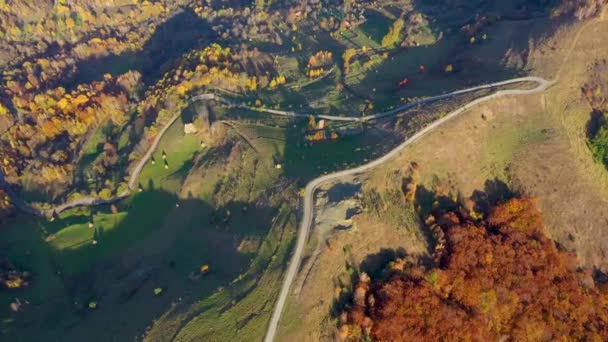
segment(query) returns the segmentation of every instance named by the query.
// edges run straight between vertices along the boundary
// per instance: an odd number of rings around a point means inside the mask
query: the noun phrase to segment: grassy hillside
[[[17,217],[19,229],[7,229],[0,232],[4,255],[34,274],[33,286],[17,294],[21,301],[27,301],[27,315],[4,321],[1,328],[3,336],[10,337],[78,340],[92,334],[105,341],[109,336],[120,339],[144,334],[143,328],[155,319],[179,311],[211,314],[199,308],[212,304],[219,309],[236,304],[250,309],[234,309],[232,314],[247,321],[239,328],[231,326],[233,333],[246,326],[259,334],[267,319],[286,255],[290,249],[295,223],[293,208],[295,192],[283,186],[281,194],[269,189],[269,184],[277,182],[281,173],[275,172],[271,156],[257,153],[238,137],[229,132],[225,143],[201,148],[200,137],[183,135],[181,122],[177,122],[163,139],[155,156],[156,162],[147,164],[142,174],[142,191],[112,208],[79,209],[67,211],[51,222],[22,216]],[[2,309],[8,316],[9,304],[16,299],[13,294],[1,293]],[[165,319],[163,325],[187,324],[190,319]],[[184,334],[205,335],[204,329],[190,332],[190,326],[185,326]],[[247,324],[250,311],[260,313],[257,318]],[[56,312],[51,320],[38,319],[51,311]],[[199,268],[208,264],[209,274],[201,274]],[[164,289],[161,296],[154,296],[154,288]],[[88,308],[90,301],[98,304],[95,309]],[[164,167],[163,150],[166,155],[167,168]],[[262,315],[260,305],[267,308]],[[181,333],[181,325],[173,333]],[[165,327],[159,329],[166,335]]]
[[[469,198],[486,205],[501,201],[514,192],[533,198],[542,210],[547,234],[567,250],[575,252],[579,266],[605,273],[608,268],[603,256],[608,247],[600,237],[608,213],[605,209],[608,199],[608,173],[602,163],[595,160],[587,144],[587,125],[591,117],[592,109],[583,98],[580,90],[590,77],[590,66],[608,57],[607,45],[601,32],[608,28],[606,20],[597,19],[589,22],[569,25],[538,42],[538,48],[531,50],[526,68],[533,74],[559,81],[543,94],[499,99],[476,106],[403,150],[399,157],[370,173],[362,182],[362,204],[375,202],[378,212],[368,211],[356,216],[354,228],[349,231],[335,231],[328,236],[311,272],[299,276],[305,279],[300,295],[291,297],[279,335],[283,339],[317,340],[336,336],[338,321],[337,303],[350,293],[353,272],[359,270],[370,272],[378,262],[399,256],[409,256],[410,260],[427,264],[433,245],[424,245],[434,238],[417,220],[442,204],[429,194],[435,193],[466,204]],[[411,165],[417,165],[415,205],[405,201],[404,189],[411,176]]]

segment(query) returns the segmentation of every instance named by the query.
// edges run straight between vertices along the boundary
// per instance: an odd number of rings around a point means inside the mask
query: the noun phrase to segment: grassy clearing
[[[468,87],[472,85],[510,78],[514,75],[508,71],[489,65],[477,65],[455,64],[456,72],[447,74],[444,70],[446,65],[458,61],[449,57],[454,54],[454,49],[458,49],[461,43],[460,37],[450,36],[433,45],[416,47],[401,51],[383,60],[378,59],[362,63],[358,61],[352,65],[352,69],[346,79],[347,84],[351,85],[359,92],[367,92],[378,110],[384,110],[398,104],[401,99],[415,98],[435,95]],[[406,78],[410,81],[405,87],[399,87],[399,82]],[[420,65],[425,65],[426,71],[421,73],[419,70]]]
[[[304,138],[307,121],[303,120],[298,122],[287,130],[285,134],[287,143],[284,155],[284,168],[286,176],[306,179],[333,171],[351,168],[381,155],[391,148],[398,137],[389,133],[379,131],[373,128],[365,127],[352,127],[356,130],[360,128],[360,132],[342,136],[335,140],[313,143],[307,143]]]
[[[239,133],[244,135],[255,147],[273,163],[269,166],[274,167],[276,163],[281,163],[283,173],[290,178],[305,180],[326,173],[347,168],[351,168],[381,155],[391,148],[399,138],[395,135],[388,134],[373,128],[351,127],[356,132],[351,135],[345,135],[336,140],[313,143],[306,142],[304,138],[308,120],[297,120],[285,127],[272,127],[256,124],[237,123]],[[329,122],[328,127],[338,129],[339,125]]]
[[[508,126],[495,132],[492,139],[482,146],[481,152],[487,159],[487,163],[494,166],[492,170],[488,170],[485,176],[489,179],[493,178],[508,179],[509,175],[504,168],[513,160],[517,153],[528,146],[544,142],[550,136],[551,132],[543,126],[542,115],[533,115],[532,120],[528,120],[517,126]]]
[[[138,194],[123,203],[119,204],[125,211],[115,214],[104,212],[92,214],[93,229],[89,227],[90,216],[71,212],[64,213],[61,219],[54,221],[53,225],[66,225],[51,237],[47,239],[53,249],[53,255],[57,263],[66,274],[75,274],[85,271],[94,264],[125,251],[130,246],[143,239],[157,229],[168,211],[175,206],[176,198],[157,191],[150,191]],[[44,229],[46,222],[41,222],[39,226]],[[97,240],[97,244],[93,245],[93,240]]]
[[[197,153],[201,151],[201,142],[196,136],[183,134],[183,122],[179,118],[169,129],[159,144],[151,159],[141,172],[139,183],[143,186],[149,188],[159,188],[167,191],[176,192],[178,191],[192,164],[192,160]],[[166,159],[163,159],[163,154],[166,154]]]
[[[75,274],[83,271],[100,260],[121,252],[137,241],[141,240],[158,227],[166,213],[175,205],[176,199],[157,193],[161,190],[178,193],[190,167],[192,158],[200,149],[200,142],[193,136],[184,136],[181,131],[183,124],[179,119],[169,130],[159,145],[158,152],[155,153],[156,165],[149,163],[142,172],[141,183],[149,192],[138,193],[119,205],[124,210],[116,214],[111,214],[107,208],[101,210],[77,209],[62,213],[58,219],[53,222],[37,220],[36,227],[47,235],[45,239],[49,242],[55,262],[66,274]],[[168,169],[165,170],[161,152],[166,151]],[[93,227],[88,226],[93,222]],[[98,244],[93,244],[94,239]]]
[[[267,157],[265,160],[265,166],[271,168],[276,168],[277,165],[281,163],[284,158],[285,144],[285,129],[280,127],[274,127],[256,124],[235,124],[240,133],[252,144],[258,153]],[[275,170],[271,173],[280,172]]]
[[[339,36],[340,42],[344,44],[348,47],[352,47],[358,49],[360,49],[364,47],[372,49],[376,49],[380,48],[380,41],[376,41],[374,38],[369,35],[359,27],[348,31],[340,31]],[[390,22],[388,24],[390,27]]]
[[[89,227],[88,217],[77,216],[77,215],[70,216],[70,219],[77,219],[82,218],[82,223],[73,224],[65,228],[61,229],[58,233],[53,235],[53,237],[48,239],[53,247],[58,250],[73,250],[78,248],[87,243],[91,243],[96,237],[96,230],[105,233],[109,232],[118,225],[118,223],[124,219],[126,215],[125,213],[115,214],[97,214],[92,221],[94,223],[94,227]]]
[[[381,13],[377,11],[373,10],[368,10],[365,15],[366,21],[364,24],[360,26],[361,32],[367,35],[368,39],[373,40],[378,46],[381,42],[383,37],[387,34],[392,23],[392,21]]]

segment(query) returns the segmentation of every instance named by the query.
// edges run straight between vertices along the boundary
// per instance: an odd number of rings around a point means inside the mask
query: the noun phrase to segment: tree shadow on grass
[[[418,207],[418,213],[423,220],[430,215],[438,215],[445,212],[454,211],[458,210],[459,206],[459,203],[450,197],[427,189],[425,186],[419,185],[416,187],[415,202]]]
[[[412,3],[414,11],[431,18],[427,27],[435,37],[443,37],[428,45],[413,45],[400,50],[393,54],[374,70],[369,70],[362,81],[354,87],[360,92],[373,87],[377,91],[373,93],[374,101],[383,104],[396,103],[390,98],[430,96],[482,84],[513,78],[524,74],[530,47],[530,41],[541,41],[545,36],[550,36],[562,25],[564,21],[549,18],[549,2],[511,1],[492,0],[445,3],[429,0],[416,0]],[[403,88],[397,85],[406,77],[410,83]],[[470,25],[471,36],[467,35],[463,29],[466,25]],[[446,74],[445,69],[447,65],[453,65],[453,71]],[[420,72],[419,67],[422,63],[426,68],[426,72]],[[410,16],[406,16],[406,28],[409,24]],[[475,43],[470,42],[471,37],[475,37]]]
[[[496,177],[494,180],[488,179],[484,184],[484,190],[478,190],[474,191],[471,197],[476,206],[475,210],[485,214],[489,214],[491,208],[512,198],[520,196],[519,194],[511,189],[509,187],[506,183]]]
[[[224,286],[246,270],[255,253],[241,253],[238,249],[241,238],[257,236],[262,239],[267,232],[278,209],[259,202],[255,204],[239,202],[231,202],[221,207],[213,207],[206,202],[190,196],[186,199],[179,198],[174,194],[152,188],[117,204],[121,210],[127,212],[126,216],[113,227],[99,227],[96,245],[89,243],[73,249],[49,251],[52,259],[61,273],[64,289],[62,302],[72,303],[68,312],[57,314],[58,326],[71,326],[64,331],[57,329],[51,333],[43,322],[33,322],[27,318],[38,315],[27,313],[15,321],[14,332],[22,338],[47,336],[49,340],[121,340],[139,336],[151,322],[169,309],[172,302],[178,301],[186,307],[213,293],[219,286]],[[49,309],[57,303],[46,301],[27,309],[33,311]],[[208,264],[211,270],[207,275],[191,277],[200,271],[201,264]],[[151,291],[157,287],[165,290],[163,296],[155,296]],[[95,301],[98,306],[94,311],[86,307],[90,301]],[[77,219],[68,218],[62,224],[83,218],[79,215]],[[78,321],[67,322],[76,316]],[[111,325],[111,331],[106,330]]]
[[[308,120],[296,120],[286,128],[285,139],[285,147],[283,155],[283,169],[286,177],[299,179],[304,184],[308,181],[323,174],[353,168],[363,164],[385,153],[402,140],[398,133],[375,127],[363,127],[357,124],[350,124],[348,129],[338,131],[338,138],[334,140],[329,138],[323,141],[311,142],[306,140]],[[327,129],[331,131],[335,128],[331,126]]]
[[[602,112],[598,110],[593,110],[591,113],[590,118],[586,126],[586,130],[587,138],[592,138],[596,136],[599,130],[602,126],[606,125],[606,118]]]
[[[351,198],[361,191],[361,184],[357,183],[338,183],[331,187],[327,192],[327,198],[329,203],[336,203],[341,201],[346,198]]]
[[[145,44],[140,52],[130,52],[118,55],[113,55],[82,61],[77,66],[77,72],[65,82],[67,88],[75,87],[76,85],[102,79],[104,74],[109,73],[113,75],[119,75],[130,70],[138,70],[142,75],[142,79],[145,85],[152,85],[161,77],[163,73],[176,63],[184,52],[203,46],[214,40],[216,35],[207,22],[203,20],[189,7],[166,21],[157,27],[154,33]]]
[[[419,265],[425,267],[432,265],[432,261],[428,258],[423,256],[412,256],[403,248],[382,248],[376,253],[370,254],[360,262],[358,266],[350,273],[350,277],[347,284],[343,283],[339,277],[335,279],[336,286],[344,287],[344,286],[352,288],[357,282],[362,273],[368,274],[374,282],[385,280],[391,273],[389,269],[390,264],[397,259],[404,259],[408,265]],[[334,299],[331,311],[332,317],[338,317],[352,301],[353,295],[352,291],[342,291],[338,297]],[[348,262],[346,268],[352,267]]]

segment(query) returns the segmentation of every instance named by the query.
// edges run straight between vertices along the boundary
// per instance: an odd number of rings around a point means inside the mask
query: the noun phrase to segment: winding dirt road
[[[311,115],[317,119],[323,119],[336,121],[359,122],[365,122],[395,115],[405,110],[424,104],[433,102],[463,94],[481,90],[497,88],[497,87],[526,82],[532,82],[541,85],[548,81],[539,77],[530,76],[526,77],[516,78],[498,82],[486,84],[435,96],[429,97],[424,99],[399,106],[391,110],[366,116],[340,116],[306,113],[300,113],[292,111],[285,111],[259,107],[247,106],[249,105],[235,103],[220,96],[210,93],[195,96],[190,100],[193,102],[200,100],[214,100],[230,107],[255,111],[282,116],[298,118],[309,118]]]
[[[538,77],[529,76],[511,79],[469,88],[431,97],[399,106],[392,110],[362,117],[358,116],[340,116],[305,113],[301,113],[249,106],[241,103],[233,102],[213,93],[206,93],[197,95],[190,98],[189,103],[200,101],[209,101],[213,100],[229,107],[261,112],[275,115],[298,118],[307,118],[311,116],[316,118],[336,121],[365,122],[392,116],[406,110],[420,105],[445,99],[459,95],[485,89],[491,89],[502,86],[526,82],[533,82],[539,84],[535,89],[525,90],[523,94],[530,93],[539,88],[545,88],[550,82]],[[77,207],[109,204],[117,202],[129,196],[136,185],[142,171],[156,149],[162,138],[167,131],[179,117],[181,113],[176,113],[161,129],[146,152],[132,170],[128,180],[128,188],[114,197],[107,199],[102,199],[91,196],[82,197],[75,200],[54,206],[48,209],[37,209],[20,199],[5,180],[0,169],[0,188],[5,189],[13,201],[16,208],[26,213],[39,216],[48,217],[54,214],[58,214],[66,210]],[[513,92],[511,94],[520,94],[520,90],[509,90],[507,91],[500,91],[496,93]]]
[[[368,163],[355,168],[341,171],[319,177],[309,182],[305,189],[303,216],[299,227],[296,246],[290,261],[265,337],[264,342],[272,342],[288,296],[290,288],[296,276],[301,260],[307,237],[311,228],[314,208],[313,200],[315,191],[321,184],[345,177],[350,177],[370,170],[395,157],[406,147],[412,144],[425,135],[448,121],[480,103],[504,96],[515,96],[532,94],[542,92],[555,83],[539,77],[529,76],[477,86],[427,98],[422,100],[402,105],[392,110],[363,117],[351,117],[312,114],[253,107],[232,102],[212,93],[201,94],[191,98],[190,102],[213,100],[233,108],[238,108],[262,112],[270,114],[290,117],[305,118],[312,116],[318,119],[323,119],[339,121],[364,122],[392,116],[416,106],[480,90],[491,89],[502,86],[526,82],[532,82],[538,84],[535,88],[524,90],[519,89],[501,90],[489,95],[477,99],[465,105],[428,125],[423,129],[383,156]],[[128,187],[124,192],[111,199],[103,200],[92,197],[85,197],[44,210],[34,208],[24,202],[13,192],[0,171],[0,188],[7,190],[17,208],[27,213],[47,217],[54,213],[59,213],[67,209],[82,206],[89,206],[112,203],[128,197],[135,186],[142,170],[151,157],[162,138],[169,128],[179,117],[179,112],[162,128],[147,151],[133,169],[129,178]]]
[[[443,124],[480,103],[505,96],[527,95],[542,92],[556,82],[537,77],[525,77],[523,78],[510,80],[471,88],[439,96],[440,98],[444,98],[476,90],[491,88],[502,85],[526,81],[537,82],[537,87],[527,90],[501,90],[494,93],[477,99],[452,112],[428,125],[423,129],[383,156],[364,165],[351,169],[340,171],[317,178],[308,183],[305,190],[303,213],[297,237],[296,247],[288,267],[284,280],[264,341],[273,342],[278,324],[288,296],[290,288],[297,274],[301,261],[307,237],[311,228],[314,212],[314,193],[321,184],[346,177],[350,177],[370,170],[395,157],[406,147],[414,143],[422,137]],[[376,119],[394,114],[406,108],[403,106],[390,112],[373,115]],[[422,100],[425,104],[438,99],[435,97]]]

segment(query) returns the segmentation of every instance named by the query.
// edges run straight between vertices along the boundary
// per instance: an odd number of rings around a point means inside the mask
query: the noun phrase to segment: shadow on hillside
[[[315,134],[307,129],[308,119],[295,120],[286,127],[285,140],[285,148],[281,158],[285,175],[290,178],[297,178],[304,183],[314,178],[324,174],[353,168],[380,157],[389,151],[402,141],[398,132],[391,131],[380,127],[368,126],[354,123],[348,124],[325,121],[327,140],[312,142],[306,140],[306,135]],[[330,139],[330,135],[335,130],[339,136],[334,140]]]
[[[476,211],[483,213],[487,215],[493,207],[515,197],[521,196],[515,191],[509,188],[507,184],[498,178],[486,180],[483,191],[479,190],[474,191],[471,197],[476,206]]]
[[[549,18],[549,2],[524,2],[516,0],[506,1],[494,0],[486,1],[454,2],[450,4],[439,4],[435,1],[427,0],[417,0],[413,2],[413,9],[429,18],[429,28],[435,37],[442,37],[432,45],[412,45],[389,54],[389,58],[374,70],[370,71],[355,89],[360,92],[371,85],[377,90],[373,93],[374,101],[382,103],[393,97],[415,97],[435,95],[473,86],[517,77],[524,74],[531,44],[553,34],[564,21]],[[486,24],[481,24],[476,32],[470,36],[464,33],[462,28],[466,25],[474,26],[484,21],[478,18],[487,17]],[[445,73],[445,67],[451,64],[455,70],[450,73]],[[407,78],[409,82],[407,86],[399,87],[399,82]],[[425,72],[418,71],[421,64],[427,68]],[[475,43],[470,43],[470,37],[475,37]]]
[[[224,286],[244,272],[257,252],[248,247],[248,252],[239,252],[241,240],[246,237],[263,240],[278,209],[267,205],[262,200],[255,203],[233,202],[217,207],[192,196],[182,200],[173,194],[156,189],[152,182],[146,190],[116,205],[127,215],[110,230],[97,227],[91,230],[91,240],[75,248],[51,251],[53,264],[60,270],[67,302],[74,303],[69,309],[54,310],[57,301],[46,301],[40,305],[27,309],[33,311],[15,321],[14,330],[22,338],[41,336],[51,330],[43,320],[32,321],[27,317],[37,317],[36,312],[57,311],[52,331],[60,336],[49,336],[49,340],[119,340],[134,338],[141,335],[149,324],[172,307],[173,302],[186,307],[210,295],[220,287]],[[210,266],[210,272],[202,276],[199,270],[204,263]],[[92,311],[86,307],[90,301],[97,301],[98,308]],[[110,213],[110,207],[99,207],[93,211]],[[154,288],[163,288],[163,296],[154,296]],[[98,241],[95,246],[91,242],[94,237]],[[59,225],[73,222],[59,221]],[[71,327],[63,331],[57,327]],[[106,329],[109,325],[113,327],[110,332]],[[35,273],[44,273],[34,268]],[[34,285],[44,287],[45,283]],[[76,317],[76,321],[67,321]]]
[[[358,264],[356,268],[351,274],[348,284],[342,283],[339,278],[334,278],[335,287],[350,287],[352,291],[343,291],[333,302],[331,312],[332,316],[337,317],[344,311],[346,307],[352,303],[353,297],[352,287],[357,283],[361,274],[366,272],[371,278],[373,283],[387,279],[391,275],[390,264],[397,259],[404,259],[407,264],[421,266],[423,269],[432,265],[432,261],[428,258],[423,256],[412,256],[403,248],[382,248],[376,253],[370,254]],[[347,263],[346,268],[353,267]]]
[[[463,202],[468,200],[461,195],[456,200],[448,195],[442,195],[428,189],[422,185],[418,185],[416,189],[415,202],[418,208],[418,213],[423,219],[431,215],[438,217],[447,212],[462,212],[463,208]],[[469,197],[474,205],[475,211],[486,215],[490,212],[491,208],[512,198],[520,196],[520,194],[512,189],[504,182],[497,178],[485,180],[483,190],[475,190]]]
[[[593,110],[590,115],[590,118],[586,126],[586,130],[587,138],[591,138],[596,136],[599,131],[600,128],[606,124],[606,119],[601,111],[597,110]]]
[[[331,187],[327,192],[327,197],[328,203],[337,203],[347,198],[351,198],[361,191],[361,183],[338,183]]]
[[[150,39],[146,42],[141,51],[125,53],[120,55],[110,55],[80,62],[77,66],[77,72],[66,83],[66,88],[70,88],[80,84],[102,79],[105,72],[114,75],[119,75],[130,70],[138,70],[142,75],[142,79],[145,85],[153,84],[188,50],[198,48],[214,40],[215,34],[209,25],[188,8],[159,25]]]
[[[433,19],[429,25],[436,37],[443,36],[434,44],[393,50],[378,67],[365,75],[363,80],[353,87],[355,92],[374,98],[375,110],[381,111],[397,104],[401,99],[430,96],[491,82],[513,78],[524,74],[531,41],[538,41],[551,34],[564,20],[550,19],[544,5],[535,4],[522,6],[520,1],[502,2],[497,0],[471,3],[459,2],[451,5],[456,11],[441,11],[436,2],[418,0],[414,2],[414,9]],[[307,180],[327,172],[351,168],[380,155],[374,152],[385,146],[394,147],[391,140],[399,137],[388,129],[381,132],[383,139],[374,139],[373,134],[367,134],[371,129],[364,127],[363,133],[341,137],[336,141],[309,143],[305,140],[307,120],[297,120],[287,128],[283,165],[286,176]],[[477,12],[491,17],[490,23],[478,30],[476,43],[472,45],[461,29],[463,25],[475,23]],[[398,84],[405,77],[411,82],[400,90]],[[415,114],[407,115],[402,120],[412,121],[417,119]],[[445,66],[453,64],[454,72],[445,72]],[[419,72],[420,63],[426,66],[426,72]],[[482,35],[487,32],[488,36],[483,40]]]

